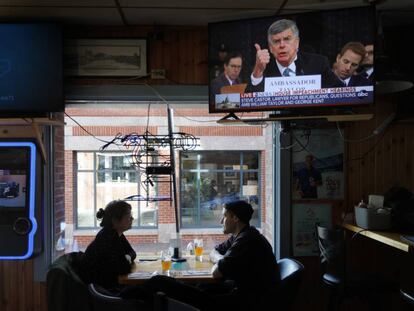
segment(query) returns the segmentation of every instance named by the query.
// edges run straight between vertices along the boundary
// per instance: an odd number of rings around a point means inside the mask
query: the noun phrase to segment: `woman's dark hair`
[[[110,202],[106,205],[105,209],[100,208],[97,213],[96,215],[97,219],[102,219],[100,226],[106,228],[113,228],[113,224],[112,220],[114,219],[120,221],[124,215],[128,214],[131,210],[131,205],[128,203],[124,201],[120,200],[115,200]]]

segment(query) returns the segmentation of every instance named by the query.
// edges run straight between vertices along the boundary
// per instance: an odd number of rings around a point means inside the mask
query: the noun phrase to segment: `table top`
[[[203,261],[196,261],[194,256],[189,257],[185,257],[186,262],[173,262],[172,267],[169,273],[163,273],[161,267],[161,260],[153,258],[137,258],[133,265],[131,273],[127,275],[121,275],[118,280],[120,284],[127,284],[131,285],[136,284],[141,284],[154,275],[167,275],[183,281],[195,283],[200,282],[215,282],[211,274],[211,269],[214,264],[210,261],[208,256],[203,255]]]
[[[380,242],[401,250],[405,252],[409,252],[410,253],[414,252],[414,246],[411,244],[404,241],[401,237],[402,234],[398,232],[384,231],[375,231],[364,229],[355,225],[351,224],[345,224],[342,226],[346,229],[359,234]]]

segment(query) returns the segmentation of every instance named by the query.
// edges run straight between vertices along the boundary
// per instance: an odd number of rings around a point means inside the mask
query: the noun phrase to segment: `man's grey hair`
[[[295,21],[286,19],[281,19],[283,20],[274,21],[276,22],[272,23],[268,29],[268,38],[269,42],[272,36],[282,32],[286,30],[291,29],[295,37],[299,37],[299,30],[297,26]]]

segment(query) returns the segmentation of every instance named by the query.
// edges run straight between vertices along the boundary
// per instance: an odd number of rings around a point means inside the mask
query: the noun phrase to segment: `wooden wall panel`
[[[386,130],[373,138],[361,143],[347,143],[347,192],[349,204],[355,204],[362,199],[367,200],[368,194],[384,194],[387,190],[393,186],[402,186],[412,190],[414,189],[412,169],[414,160],[412,155],[414,139],[414,123],[410,122],[402,121],[397,118]],[[384,99],[377,102],[374,120],[350,124],[347,126],[346,137],[350,139],[355,139],[367,136],[387,118],[393,110],[392,99],[387,99],[392,102],[388,102]]]
[[[37,283],[33,281],[33,268],[32,261],[0,261],[0,311],[43,311],[47,310],[46,301],[46,288],[45,283]]]
[[[166,79],[152,79],[149,77],[145,77],[134,79],[129,79],[124,77],[116,78],[95,78],[91,77],[67,78],[67,82],[73,84],[194,84],[199,85],[207,84],[208,80],[208,54],[207,27],[195,26],[191,27],[187,26],[175,26],[171,27],[153,26],[135,26],[131,27],[75,27],[69,28],[65,30],[65,36],[69,38],[148,38],[148,74],[153,69],[166,69]]]

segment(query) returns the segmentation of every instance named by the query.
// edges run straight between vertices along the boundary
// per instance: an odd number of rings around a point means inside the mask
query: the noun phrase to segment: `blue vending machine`
[[[40,169],[38,162],[36,143],[29,141],[0,141],[0,260],[22,260],[30,258],[33,255],[35,247],[35,236],[38,228],[37,215],[40,208],[38,200],[40,196],[39,191],[38,173]]]

